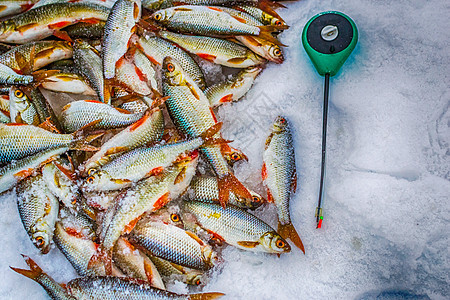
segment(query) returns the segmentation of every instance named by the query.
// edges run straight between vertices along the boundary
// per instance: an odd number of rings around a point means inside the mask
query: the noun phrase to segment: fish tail
[[[223,139],[224,138],[214,138],[214,137],[220,130],[222,126],[222,122],[220,122],[213,125],[202,133],[201,137],[204,141],[202,145],[203,147],[208,146],[219,144],[225,144],[231,142],[231,141]]]
[[[286,6],[278,2],[271,1],[267,0],[258,0],[258,2],[257,7],[264,11],[265,12],[277,18],[281,19],[281,17],[276,13],[274,9],[281,8],[286,8]]]
[[[36,87],[43,83],[44,82],[54,82],[51,80],[47,80],[47,78],[55,75],[61,72],[58,70],[39,70],[37,71],[36,71],[31,74],[33,77],[33,82],[34,80],[33,86]]]
[[[217,299],[225,295],[224,293],[214,292],[206,292],[208,293],[204,293],[190,294],[188,298],[188,299],[193,300],[208,300]]]
[[[113,274],[112,261],[112,250],[109,251],[105,250],[101,245],[97,250],[97,251],[90,259],[88,263],[87,269],[93,269],[99,267],[100,265],[104,265],[106,275],[111,275]]]
[[[280,223],[279,222],[277,232],[285,239],[290,239],[298,248],[302,250],[303,253],[305,253],[305,250],[302,242],[299,236],[292,223],[289,223],[284,225]]]
[[[10,266],[11,269],[16,272],[35,281],[38,281],[38,277],[43,274],[45,274],[41,268],[29,257],[25,255],[22,254],[22,255],[30,269],[30,270],[23,269],[12,267]]]
[[[282,28],[273,26],[271,25],[267,25],[265,26],[258,26],[258,27],[260,30],[258,37],[268,42],[270,42],[279,46],[287,46],[283,44],[271,34],[274,32],[276,32],[280,29],[287,29],[283,27]]]
[[[88,144],[100,137],[105,133],[103,132],[92,134],[87,135],[86,132],[88,131],[102,120],[97,120],[92,122],[91,122],[82,127],[73,133],[72,134],[73,139],[71,144],[70,147],[71,150],[92,151],[97,151],[100,149],[99,148],[89,145]]]
[[[219,200],[222,207],[225,208],[228,202],[229,196],[230,191],[234,193],[236,196],[241,197],[245,199],[253,199],[250,193],[245,186],[231,173],[230,173],[218,178]]]

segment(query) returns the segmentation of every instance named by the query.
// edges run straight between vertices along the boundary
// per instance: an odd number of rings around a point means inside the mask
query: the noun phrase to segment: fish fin
[[[243,241],[238,241],[237,244],[243,247],[250,248],[254,248],[260,244],[259,242]]]
[[[259,47],[263,45],[256,39],[252,36],[242,36],[249,44],[255,46],[255,47]]]
[[[134,2],[133,11],[133,17],[136,21],[138,19],[140,11],[140,7],[138,6],[136,2]]]
[[[50,132],[61,134],[59,133],[61,133],[58,129],[53,123],[51,120],[51,117],[49,117],[43,122],[37,126]]]
[[[65,41],[71,42],[73,41],[66,31],[58,30],[56,30],[53,34],[54,36],[59,38]]]
[[[191,300],[210,300],[217,299],[225,295],[224,293],[214,292],[207,292],[205,293],[200,293],[192,294],[188,295],[188,299]]]
[[[119,112],[125,114],[131,114],[133,113],[129,111],[121,108],[116,107],[115,109]]]
[[[273,131],[267,138],[265,142],[265,151],[268,147],[269,146],[274,134],[273,135]]]
[[[269,189],[267,189],[267,201],[270,203],[274,203],[274,199],[272,194],[271,193]]]
[[[245,62],[247,58],[243,57],[234,57],[236,58],[232,58],[227,61],[227,62],[238,65],[244,62],[244,60]]]
[[[23,33],[28,30],[33,28],[39,25],[38,23],[31,23],[21,26],[17,27],[16,30],[17,31],[22,34]]]
[[[124,152],[129,150],[129,148],[124,146],[120,146],[118,147],[114,147],[107,150],[104,155],[107,156],[114,154],[121,153],[119,152]]]
[[[18,73],[23,74],[29,74],[32,72],[31,65],[30,61],[27,61],[23,55],[19,52],[18,51],[14,53],[15,59],[19,67]],[[34,47],[33,45],[32,50],[33,52]]]
[[[150,107],[150,109],[153,109],[158,107],[164,104],[166,100],[170,98],[170,96],[165,96],[167,97],[157,97],[152,103]]]
[[[205,53],[197,53],[197,57],[198,56],[201,58],[211,62],[214,62],[217,57],[217,56]]]
[[[296,192],[297,186],[297,173],[295,170],[294,173],[291,179],[291,192],[294,193]]]
[[[266,180],[268,175],[267,174],[267,170],[265,162],[264,161],[261,172],[262,179],[263,181]]]
[[[229,94],[224,96],[218,101],[221,103],[225,103],[234,101],[233,100],[233,94]]]
[[[188,82],[186,82],[186,85],[190,90],[193,96],[198,100],[200,100],[200,96],[199,95],[193,86]]]
[[[154,168],[147,173],[145,177],[156,176],[160,174],[164,171],[164,167],[160,166],[155,168]]]
[[[174,182],[174,184],[178,184],[182,182],[185,179],[186,175],[186,168],[184,167],[179,173],[175,179]]]
[[[176,11],[192,11],[192,9],[183,7],[177,7],[173,10]]]
[[[37,279],[40,275],[45,274],[41,268],[29,257],[25,255],[22,254],[22,255],[30,269],[30,270],[23,269],[12,267],[10,266],[11,269],[16,272],[35,281],[39,281]]]
[[[246,24],[247,22],[245,19],[238,16],[232,16],[232,17],[241,23],[242,23]]]
[[[101,22],[101,20],[96,18],[86,18],[78,21],[82,23],[92,24],[95,25],[93,24],[97,24]]]
[[[87,267],[88,270],[95,268],[97,266],[102,263],[104,264],[105,270],[106,275],[111,275],[112,273],[112,250],[108,251],[106,251],[101,245],[97,250],[97,252],[93,255],[92,256],[89,261]]]
[[[208,233],[211,234],[213,240],[216,240],[221,242],[225,242],[225,239],[221,236],[215,232],[210,230],[207,230]]]
[[[284,46],[279,40],[272,35],[272,32],[277,31],[275,26],[269,25],[265,25],[267,26],[258,26],[259,30],[260,28],[260,34],[259,32],[258,37],[264,40],[275,44],[280,46]]]
[[[205,244],[197,235],[190,231],[185,231],[187,235],[188,235],[196,241],[202,246],[206,245]]]
[[[56,167],[67,177],[72,181],[74,181],[76,179],[76,175],[75,172],[72,171],[67,169],[60,164],[56,161],[53,162]]]
[[[71,25],[73,23],[69,21],[59,21],[61,22],[51,23],[53,24],[48,24],[47,27],[52,30],[58,30],[67,26]]]
[[[279,222],[277,232],[285,239],[289,239],[305,254],[305,250],[302,242],[299,236],[292,223],[290,223],[283,225]]]
[[[287,7],[278,2],[267,0],[258,0],[258,2],[257,7],[269,14],[280,19],[282,18],[276,13],[274,9],[279,8],[285,8]]]
[[[219,198],[219,202],[224,209],[228,202],[229,196],[230,191],[234,193],[237,197],[241,197],[245,199],[252,199],[250,192],[245,187],[232,173],[228,173],[228,174],[219,178],[218,177]]]
[[[132,181],[128,179],[109,179],[115,183],[120,185],[125,184],[131,183]]]
[[[142,218],[142,214],[141,216],[139,216],[131,221],[130,223],[126,225],[122,233],[123,234],[127,234],[131,232],[136,225],[138,221]]]
[[[219,123],[216,123],[204,131],[200,136],[203,140],[206,140],[211,138],[215,135],[220,132],[221,129],[223,124],[222,122],[217,122]]]
[[[0,12],[1,12],[7,9],[9,7],[6,5],[0,5]]]
[[[152,284],[154,275],[153,272],[153,266],[149,260],[150,259],[144,259],[143,264],[144,269],[147,279],[150,284]]]
[[[28,168],[30,169],[22,170],[14,174],[13,176],[20,181],[28,177],[32,174],[34,170],[33,168]]]
[[[33,85],[37,87],[38,86],[43,82],[45,82],[47,77],[53,76],[61,72],[58,70],[39,70],[37,71],[36,71],[31,74],[33,77],[34,81]]]
[[[170,197],[170,192],[166,192],[165,194],[158,198],[158,200],[154,203],[153,208],[154,211],[158,210],[165,206],[166,204],[170,202],[171,198]]]

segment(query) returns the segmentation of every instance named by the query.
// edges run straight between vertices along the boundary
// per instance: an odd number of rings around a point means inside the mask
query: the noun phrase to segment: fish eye
[[[88,182],[86,183],[92,184],[94,182],[94,178],[95,177],[91,176],[89,177],[88,177],[86,181]]]
[[[280,122],[281,124],[285,124],[286,123],[286,119],[282,118],[280,118]]]
[[[231,159],[235,161],[239,160],[240,159],[240,155],[236,153],[234,153],[231,155]]]
[[[87,173],[89,174],[87,175],[92,175],[95,171],[96,170],[92,168],[90,169],[89,169]]]
[[[170,217],[173,222],[179,222],[180,220],[180,216],[178,214],[174,213],[170,215]]]
[[[19,98],[20,98],[24,95],[22,91],[20,90],[16,90],[14,93],[15,96]]]
[[[283,23],[279,20],[278,19],[275,23],[276,26],[281,26],[282,24]]]
[[[72,205],[75,205],[77,203],[77,199],[75,197],[71,202]]]
[[[276,246],[279,248],[283,248],[285,246],[285,242],[280,239],[278,241],[277,239]]]
[[[281,54],[281,50],[278,48],[274,50],[274,55],[276,56],[280,56]]]
[[[161,20],[162,16],[162,15],[163,14],[159,13],[155,15],[154,18],[157,22],[158,21]]]
[[[40,248],[44,246],[44,238],[41,236],[39,236],[35,239],[36,245],[39,249]]]
[[[175,68],[173,64],[169,63],[167,66],[167,69],[169,72],[173,72]]]
[[[262,200],[257,196],[252,196],[253,203],[254,202],[258,203]]]
[[[200,285],[201,283],[200,279],[198,279],[195,281],[195,285]]]

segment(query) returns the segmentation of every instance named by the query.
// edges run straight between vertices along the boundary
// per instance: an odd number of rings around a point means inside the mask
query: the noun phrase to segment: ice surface
[[[233,146],[241,148],[249,158],[249,162],[238,166],[236,175],[258,191],[264,141],[277,114],[283,114],[293,123],[299,181],[297,194],[291,201],[291,219],[304,241],[306,256],[297,249],[280,257],[241,251],[228,246],[223,252],[225,264],[220,271],[215,272],[205,290],[225,292],[228,299],[446,299],[450,296],[449,213],[450,174],[449,169],[450,117],[449,106],[450,36],[448,16],[450,9],[449,1],[357,1],[353,0],[323,1],[302,0],[297,2],[285,2],[288,9],[278,10],[292,28],[281,34],[282,42],[288,45],[285,62],[281,65],[270,64],[261,74],[246,100],[220,109],[219,116],[224,123],[225,136],[234,140]],[[339,10],[350,16],[359,28],[359,42],[340,73],[331,80],[326,191],[323,229],[316,231],[314,214],[317,200],[320,171],[320,156],[323,79],[317,74],[301,46],[300,36],[305,23],[315,14],[327,10]],[[57,248],[44,257],[31,243],[21,225],[13,193],[1,197],[0,207],[1,211],[0,228],[4,238],[0,246],[0,299],[47,299],[45,292],[39,285],[10,270],[8,266],[25,267],[20,252],[31,256],[58,281],[68,281],[76,274]],[[276,225],[273,210],[265,209],[262,216],[272,225]],[[182,283],[171,287],[178,291],[186,291]]]

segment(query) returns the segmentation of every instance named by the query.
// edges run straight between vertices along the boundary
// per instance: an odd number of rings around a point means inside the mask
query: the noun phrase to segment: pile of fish
[[[30,270],[10,268],[40,283],[52,299],[215,299],[223,293],[176,294],[166,290],[166,285],[177,280],[190,285],[204,285],[207,275],[221,264],[220,251],[225,244],[250,251],[280,254],[291,251],[287,238],[304,252],[302,243],[290,220],[289,201],[296,188],[295,158],[291,131],[287,120],[281,116],[276,119],[266,143],[261,179],[267,188],[267,201],[239,181],[233,173],[233,164],[247,159],[244,153],[231,147],[221,133],[222,124],[215,117],[214,109],[227,102],[237,101],[245,95],[267,62],[283,62],[282,45],[276,36],[288,27],[274,9],[284,5],[266,0],[185,0],[181,2],[170,0],[38,0],[0,0],[0,86],[0,194],[15,189],[20,218],[33,244],[45,255],[54,244],[66,257],[80,276],[65,285],[56,284],[30,257],[24,256]],[[220,65],[231,74],[226,80],[207,85],[203,68],[204,60]],[[277,231],[249,211],[264,205],[276,205],[279,223]],[[86,99],[64,102],[63,93]]]

